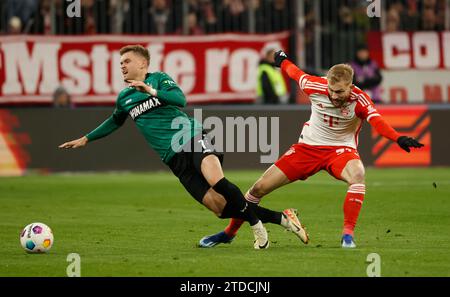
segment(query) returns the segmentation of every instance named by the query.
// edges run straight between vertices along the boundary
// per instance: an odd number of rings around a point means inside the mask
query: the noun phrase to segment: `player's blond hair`
[[[333,84],[340,82],[352,83],[354,74],[354,71],[352,67],[348,64],[337,64],[330,68],[327,74],[327,80]]]
[[[149,65],[150,63],[150,54],[147,48],[146,48],[141,45],[129,45],[122,47],[119,52],[121,56],[122,55],[130,51],[138,54],[145,58],[147,61]]]

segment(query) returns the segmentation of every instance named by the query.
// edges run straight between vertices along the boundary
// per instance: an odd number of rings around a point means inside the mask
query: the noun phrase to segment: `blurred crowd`
[[[104,33],[151,34],[180,34],[189,35],[228,32],[270,33],[286,30],[292,27],[292,6],[295,1],[289,0],[147,0],[80,0],[81,8],[81,17],[68,18],[66,12],[71,2],[63,0],[1,0],[0,5],[1,20],[0,25],[0,32],[4,34],[100,34]]]
[[[324,32],[347,31],[364,32],[368,30],[399,31],[434,30],[445,30],[446,0],[383,0],[383,20],[367,17],[367,7],[370,2],[361,0],[192,0],[78,0],[81,5],[81,17],[68,18],[66,12],[71,2],[64,0],[1,0],[0,5],[0,33],[5,34],[27,33],[32,34],[95,34],[104,33],[155,34],[181,34],[190,35],[229,32],[269,33],[290,29],[300,22],[295,21],[295,15],[300,11],[304,10],[304,17],[298,21],[305,23],[305,28],[320,25]],[[304,7],[298,8],[303,3]]]
[[[424,0],[420,1],[414,0],[398,0],[396,1],[388,1],[386,20],[386,26],[385,30],[389,32],[402,31],[441,31],[445,30],[446,12],[446,0]]]
[[[325,69],[337,63],[351,60],[355,57],[358,47],[367,44],[367,32],[372,31],[392,32],[401,31],[441,31],[446,30],[450,23],[449,16],[445,14],[450,8],[445,0],[380,0],[380,17],[368,17],[367,8],[370,3],[366,0],[304,0],[305,5],[303,23],[303,36],[306,49],[305,54],[306,67],[314,69]]]

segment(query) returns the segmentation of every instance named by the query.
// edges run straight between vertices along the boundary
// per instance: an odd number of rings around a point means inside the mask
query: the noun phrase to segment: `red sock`
[[[359,214],[364,199],[365,191],[365,184],[352,184],[349,188],[345,199],[343,207],[344,215],[344,221],[343,234],[349,234],[353,236],[354,231]]]
[[[233,237],[234,237],[241,226],[244,222],[244,220],[235,218],[231,218],[229,225],[226,227],[224,231],[228,236]]]

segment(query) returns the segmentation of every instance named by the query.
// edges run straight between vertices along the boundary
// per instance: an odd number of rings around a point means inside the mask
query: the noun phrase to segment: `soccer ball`
[[[20,242],[25,251],[29,253],[41,253],[48,252],[52,246],[54,239],[52,231],[48,226],[42,223],[36,222],[37,223],[32,223],[28,225],[24,228],[20,234]]]

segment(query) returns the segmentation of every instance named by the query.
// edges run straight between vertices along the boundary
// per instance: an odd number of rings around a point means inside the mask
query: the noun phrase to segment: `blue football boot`
[[[224,231],[220,231],[220,232],[213,235],[206,236],[202,238],[199,242],[199,247],[206,248],[211,248],[221,243],[231,243],[234,238],[234,236],[232,237],[228,236]]]

